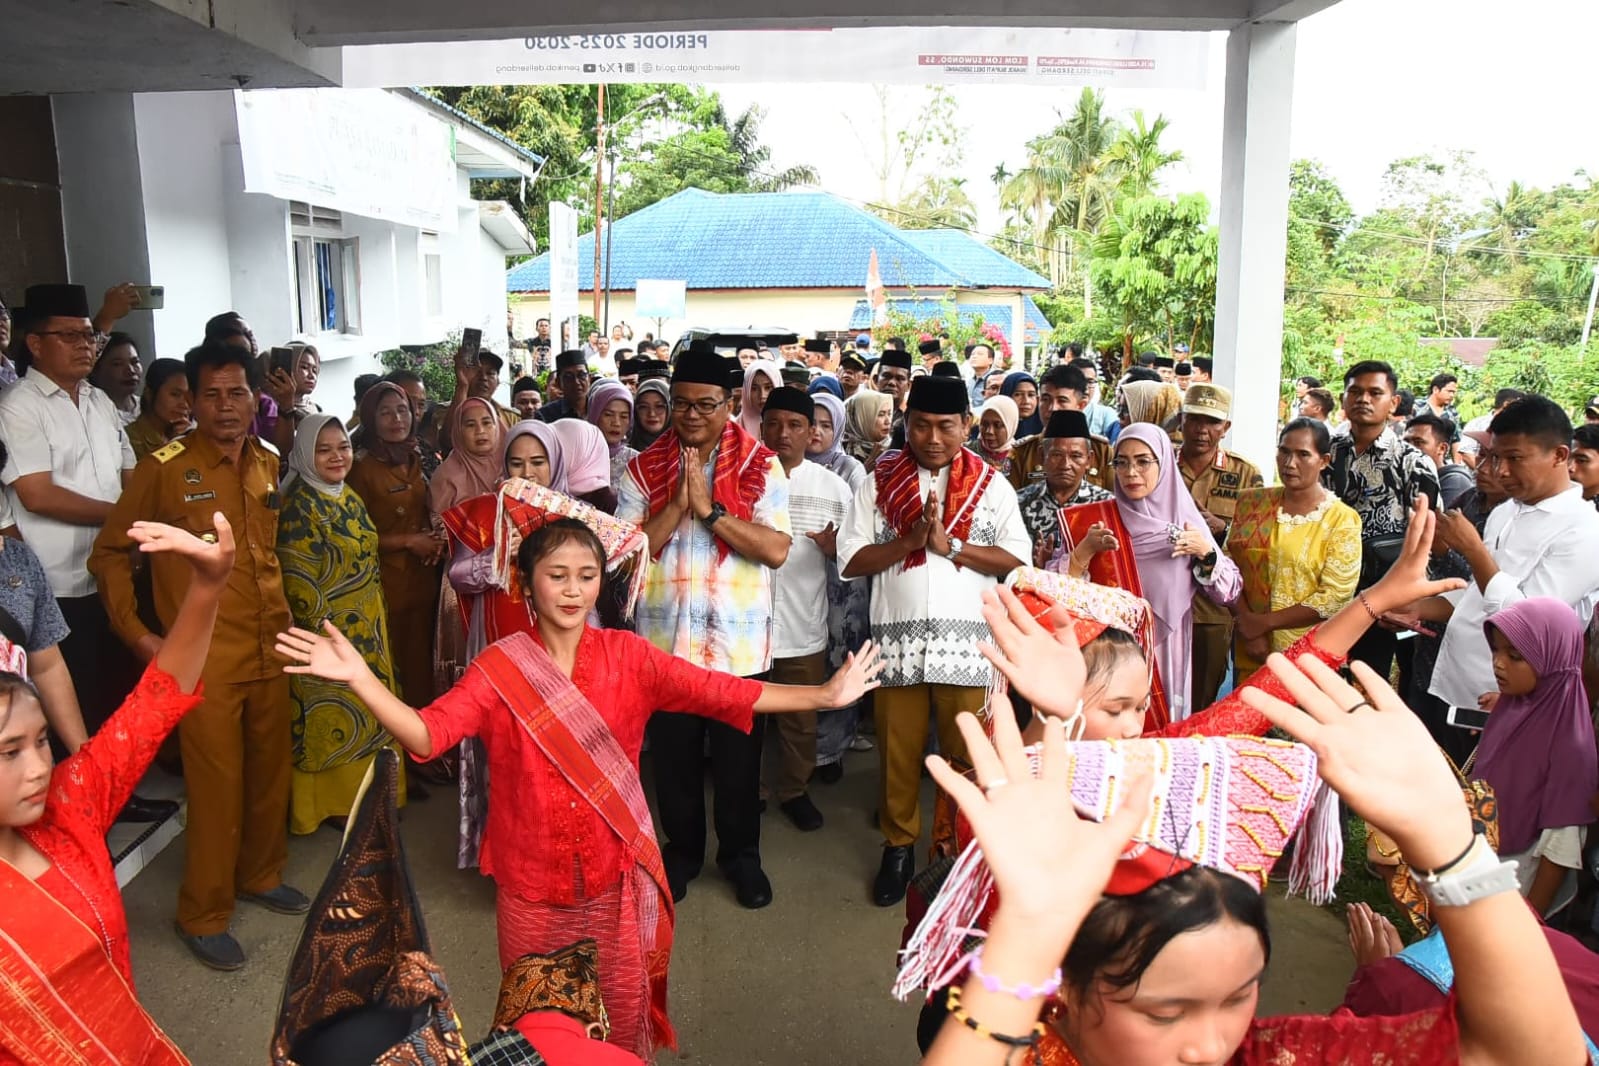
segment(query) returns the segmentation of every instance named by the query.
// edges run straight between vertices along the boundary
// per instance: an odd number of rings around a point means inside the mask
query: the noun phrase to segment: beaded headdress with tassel
[[[1289,888],[1320,904],[1330,899],[1342,866],[1342,840],[1335,798],[1318,776],[1316,755],[1305,745],[1248,737],[1076,742],[1069,746],[1070,787],[1075,808],[1083,818],[1101,822],[1121,805],[1123,784],[1147,766],[1153,782],[1150,812],[1130,843],[1105,890],[1110,895],[1132,895],[1197,864],[1228,873],[1263,889],[1269,872],[1291,839],[1296,843]],[[955,980],[962,969],[968,937],[983,935],[980,920],[995,898],[995,885],[976,841],[965,848],[939,894],[905,947],[894,993],[903,1000],[916,988],[939,989]],[[1027,752],[1036,777],[1040,748]]]
[[[554,519],[566,517],[580,521],[595,533],[605,550],[607,571],[628,573],[628,586],[623,608],[623,618],[631,618],[646,579],[649,547],[648,540],[638,526],[605,513],[585,502],[523,478],[509,478],[497,491],[492,579],[500,589],[512,591],[517,585],[516,561],[522,543],[528,535]]]

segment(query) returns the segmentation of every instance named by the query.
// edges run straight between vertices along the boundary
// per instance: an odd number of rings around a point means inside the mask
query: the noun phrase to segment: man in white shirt
[[[981,616],[980,595],[1031,555],[1031,544],[1011,484],[963,445],[971,429],[970,399],[960,378],[927,375],[912,381],[907,399],[905,450],[884,455],[855,497],[839,540],[838,557],[844,579],[874,577],[870,607],[871,631],[883,660],[882,685],[874,699],[881,773],[879,819],[886,845],[872,895],[877,906],[890,906],[903,899],[913,868],[913,848],[920,834],[920,777],[929,721],[936,721],[941,752],[959,766],[966,758],[966,748],[954,722],[960,712],[980,713],[992,673],[975,645],[990,634]]]
[[[1528,597],[1552,597],[1570,604],[1586,625],[1599,601],[1599,513],[1583,500],[1580,487],[1569,480],[1568,465],[1572,427],[1563,408],[1543,396],[1528,396],[1508,406],[1492,423],[1494,460],[1501,483],[1512,497],[1492,512],[1480,537],[1466,516],[1455,510],[1438,516],[1438,535],[1471,565],[1472,581],[1465,589],[1418,604],[1420,617],[1448,622],[1429,692],[1451,706],[1489,706],[1498,692],[1483,621],[1505,607]]]
[[[804,457],[814,431],[815,403],[803,390],[788,385],[771,391],[762,412],[762,442],[776,454],[789,480],[789,516],[793,541],[786,561],[773,574],[773,658],[770,681],[781,684],[818,685],[828,680],[828,580],[837,554],[836,539],[853,497],[843,478]],[[807,784],[817,764],[817,711],[778,715],[775,722],[780,758],[770,789],[784,815],[802,832],[821,829],[824,819],[808,795]]]
[[[103,724],[132,687],[132,665],[112,631],[87,563],[93,543],[136,460],[110,397],[86,382],[96,360],[95,333],[84,288],[73,285],[37,285],[29,288],[16,327],[25,346],[19,361],[23,376],[0,397],[0,439],[5,440],[9,456],[0,475],[22,536],[41,561],[70,632],[59,645],[77,689],[85,723],[91,734]]]

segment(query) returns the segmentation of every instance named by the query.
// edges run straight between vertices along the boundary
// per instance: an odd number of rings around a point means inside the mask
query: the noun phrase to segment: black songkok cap
[[[729,375],[728,384],[729,388],[736,390],[742,387],[745,377],[745,369],[741,366],[734,366]]]
[[[557,355],[555,365],[557,372],[572,367],[587,369],[587,360],[582,350],[566,350]]]
[[[641,379],[650,378],[669,378],[671,373],[671,366],[667,361],[656,359],[647,359],[641,361],[640,375]]]
[[[788,411],[802,415],[814,424],[815,402],[811,396],[801,389],[791,386],[784,386],[771,390],[762,413],[778,410]]]
[[[638,375],[640,373],[645,360],[638,358],[625,358],[618,363],[618,376]]]
[[[785,384],[803,386],[808,384],[810,380],[810,370],[804,363],[789,361],[783,367],[780,372]]]
[[[969,394],[962,379],[931,375],[923,375],[912,380],[906,405],[908,409],[935,415],[966,414],[969,410]]]
[[[1043,435],[1045,439],[1079,438],[1084,439],[1092,438],[1085,414],[1079,410],[1057,409],[1052,412]]]
[[[868,368],[865,360],[852,352],[843,355],[840,360],[840,368],[858,371],[864,371]]]
[[[930,339],[921,342],[918,349],[921,355],[926,355],[935,354],[941,352],[942,346],[940,342],[936,339]]]
[[[891,367],[910,371],[912,367],[912,361],[909,353],[898,349],[885,349],[881,355],[878,362],[879,367]]]
[[[831,346],[828,341],[820,339],[809,339],[804,342],[804,350],[811,353],[826,355],[830,354],[831,350]]]
[[[1174,370],[1177,376],[1188,376],[1192,374],[1193,370],[1193,366],[1190,362],[1185,361],[1176,363]]]
[[[1157,368],[1167,369],[1175,367],[1175,361],[1173,357],[1169,356],[1161,356],[1157,355],[1153,362],[1153,366]]]
[[[1213,373],[1213,358],[1205,356],[1195,356],[1192,360],[1193,366],[1197,369],[1208,374]]]
[[[932,367],[931,372],[932,376],[945,377],[960,378],[960,373],[958,365],[952,361],[945,360],[937,363]]]
[[[50,317],[87,318],[91,317],[87,291],[83,286],[68,284],[42,284],[28,287],[25,294],[24,307],[19,310],[18,318],[29,323],[36,323]]]
[[[677,355],[671,378],[672,383],[695,383],[728,387],[733,363],[710,346],[692,345]]]

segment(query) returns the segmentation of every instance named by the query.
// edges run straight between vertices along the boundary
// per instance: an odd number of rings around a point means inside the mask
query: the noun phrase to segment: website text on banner
[[[924,84],[987,82],[1191,89],[1204,89],[1209,51],[1207,34],[1197,33],[1103,30],[948,27],[611,33],[540,36],[497,41],[357,46],[343,48],[344,84],[351,87],[618,82],[853,82],[868,70],[872,82]]]

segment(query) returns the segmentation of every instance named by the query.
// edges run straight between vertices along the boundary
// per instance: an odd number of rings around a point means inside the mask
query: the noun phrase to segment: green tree
[[[908,197],[895,206],[880,212],[891,223],[905,229],[923,229],[946,228],[970,230],[977,225],[977,207],[964,187],[965,179],[939,176],[929,178]]]
[[[1132,111],[1132,125],[1121,127],[1116,138],[1104,155],[1115,172],[1120,195],[1135,199],[1153,194],[1160,171],[1186,159],[1180,150],[1166,151],[1159,142],[1169,126],[1169,120],[1158,114],[1152,124],[1147,123],[1142,109]]]
[[[1194,193],[1175,198],[1147,197],[1123,201],[1103,226],[1096,242],[1089,270],[1105,311],[1118,322],[1123,359],[1130,359],[1136,339],[1158,336],[1167,348],[1180,339],[1201,350],[1211,347],[1216,290],[1217,230],[1209,224],[1209,204],[1205,195]]]

